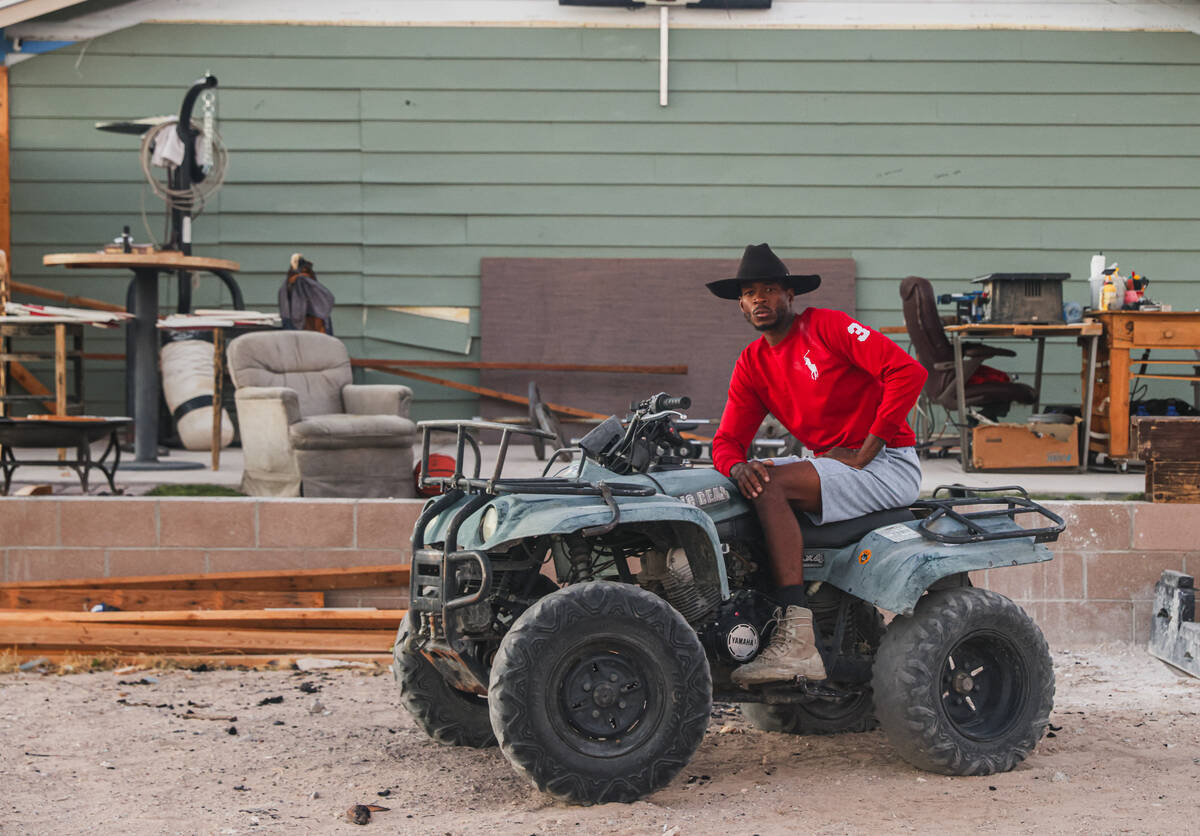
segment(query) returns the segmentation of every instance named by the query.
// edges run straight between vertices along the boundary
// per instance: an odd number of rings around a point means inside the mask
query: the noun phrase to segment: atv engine
[[[642,556],[642,569],[638,576],[639,584],[652,590],[659,586],[663,597],[693,626],[708,621],[720,601],[720,590],[714,587],[701,587],[696,583],[685,550],[681,548],[674,548],[665,554],[658,551],[647,551]]]
[[[770,639],[765,632],[777,606],[760,593],[750,590],[739,590],[719,606],[715,620],[700,631],[700,638],[711,658],[734,664],[742,664],[753,660]]]

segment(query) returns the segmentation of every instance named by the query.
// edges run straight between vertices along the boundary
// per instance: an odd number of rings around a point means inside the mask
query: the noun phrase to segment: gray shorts
[[[885,448],[864,468],[859,471],[833,459],[821,457],[784,457],[773,460],[779,465],[800,461],[811,461],[817,472],[821,482],[822,513],[806,512],[814,524],[820,525],[859,517],[872,512],[907,506],[918,498],[922,476],[915,447],[900,448]]]

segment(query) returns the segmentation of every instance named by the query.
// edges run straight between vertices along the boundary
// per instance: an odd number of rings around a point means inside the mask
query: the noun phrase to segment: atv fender
[[[917,522],[885,527],[886,528],[871,533],[827,562],[824,580],[843,590],[882,608],[899,614],[910,615],[925,591],[940,579],[965,572],[1050,561],[1054,555],[1046,546],[1034,543],[1032,537],[963,544],[948,544],[925,539],[916,529]]]
[[[541,496],[524,494],[501,496],[468,517],[458,531],[458,548],[489,552],[506,549],[509,544],[537,536],[574,534],[588,528],[603,526],[613,521],[613,512],[599,496]],[[615,501],[619,511],[619,526],[644,524],[669,525],[678,535],[679,544],[685,548],[696,579],[719,585],[722,598],[729,595],[721,545],[712,518],[699,508],[669,496],[659,494],[651,497],[619,497]],[[482,539],[480,527],[484,511],[493,506],[501,518],[492,537]],[[425,535],[426,542],[435,542],[445,535],[441,530],[452,513],[444,513]]]

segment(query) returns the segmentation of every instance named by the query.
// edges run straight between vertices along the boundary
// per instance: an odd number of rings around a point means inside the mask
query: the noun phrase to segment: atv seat
[[[883,526],[915,520],[916,517],[909,508],[897,508],[876,512],[860,517],[818,526],[813,524],[805,512],[800,511],[796,512],[801,529],[805,547],[822,548],[833,548],[846,546],[856,542],[873,530]]]

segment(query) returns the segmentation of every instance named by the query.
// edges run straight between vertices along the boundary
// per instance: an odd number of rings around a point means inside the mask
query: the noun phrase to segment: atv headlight
[[[490,540],[495,534],[498,528],[500,521],[500,514],[498,508],[494,505],[489,505],[484,512],[481,522],[479,531],[481,540],[484,541]]]

